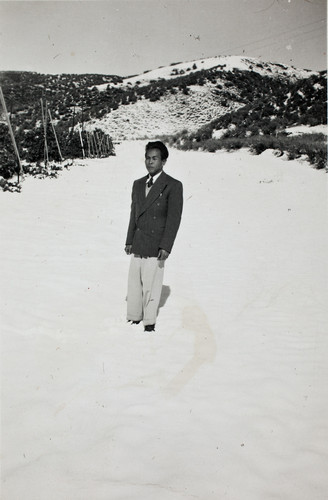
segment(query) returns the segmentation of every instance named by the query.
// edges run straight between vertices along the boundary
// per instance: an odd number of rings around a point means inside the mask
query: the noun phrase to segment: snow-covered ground
[[[1,244],[2,343],[1,500],[219,500],[323,500],[327,497],[328,379],[327,294],[327,175],[298,162],[287,162],[268,153],[251,157],[246,151],[210,153],[172,151],[165,171],[183,181],[185,202],[182,224],[173,251],[167,262],[162,301],[155,334],[144,333],[141,325],[132,326],[125,323],[125,296],[129,259],[123,251],[128,218],[132,180],[144,174],[143,142],[121,143],[114,158],[88,161],[63,172],[58,179],[26,179],[21,194],[4,192],[0,197],[2,219]]]

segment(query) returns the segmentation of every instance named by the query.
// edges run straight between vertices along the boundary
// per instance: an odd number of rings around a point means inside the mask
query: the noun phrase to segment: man
[[[183,202],[183,194],[182,183],[166,174],[163,169],[169,154],[165,145],[160,140],[146,144],[145,163],[148,175],[137,180],[133,183],[130,220],[127,234],[125,251],[131,258],[128,280],[127,309],[127,320],[133,324],[137,324],[143,321],[145,331],[154,331],[161,294],[164,270],[164,264],[170,253],[180,224]]]

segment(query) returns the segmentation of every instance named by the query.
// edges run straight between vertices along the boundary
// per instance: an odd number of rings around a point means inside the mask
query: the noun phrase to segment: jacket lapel
[[[162,173],[155,182],[148,194],[146,198],[145,195],[146,181],[146,177],[143,186],[144,196],[143,201],[139,215],[139,216],[145,212],[158,197],[164,189],[167,184],[167,177],[164,171]]]

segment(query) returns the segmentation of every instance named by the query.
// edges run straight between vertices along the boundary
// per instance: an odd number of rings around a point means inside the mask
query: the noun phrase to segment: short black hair
[[[150,142],[146,145],[145,152],[147,153],[148,150],[153,149],[159,149],[161,154],[161,158],[163,162],[165,160],[168,158],[169,154],[168,150],[164,143],[160,141],[153,141],[155,142]]]

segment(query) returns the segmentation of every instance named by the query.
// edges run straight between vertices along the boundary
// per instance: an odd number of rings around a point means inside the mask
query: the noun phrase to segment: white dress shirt
[[[151,177],[153,178],[151,179],[153,179],[153,183],[157,182],[156,181],[163,171],[163,170],[161,171],[157,174],[153,176],[153,177],[150,175],[149,174],[146,180],[146,187],[145,185],[146,192],[146,196],[148,195],[149,191],[150,191],[152,186],[150,187],[149,188],[147,184]]]

